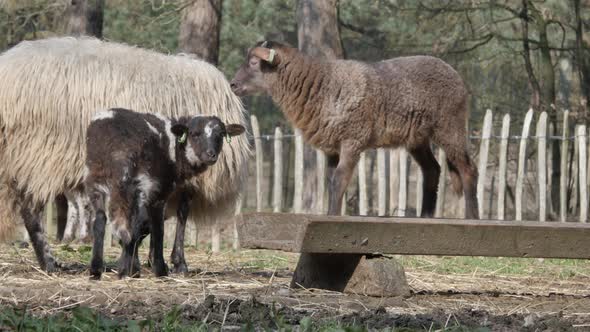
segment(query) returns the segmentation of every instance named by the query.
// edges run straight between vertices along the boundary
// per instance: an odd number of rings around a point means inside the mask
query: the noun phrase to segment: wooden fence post
[[[294,178],[295,182],[294,187],[294,196],[293,209],[294,213],[302,213],[303,187],[303,177],[304,165],[303,161],[304,155],[304,149],[302,133],[299,129],[295,129],[295,155]]]
[[[400,167],[399,180],[399,192],[398,199],[399,197],[398,206],[398,216],[406,216],[407,200],[407,196],[408,174],[408,155],[406,150],[402,148],[399,151],[399,163]]]
[[[568,209],[567,202],[567,198],[568,172],[568,168],[569,140],[569,112],[567,109],[564,113],[563,118],[562,136],[561,149],[560,174],[561,172],[560,181],[560,222],[567,222],[567,213]]]
[[[254,138],[255,147],[256,167],[256,211],[261,213],[263,206],[262,184],[263,176],[263,154],[262,141],[258,121],[256,115],[251,115],[251,122]]]
[[[233,218],[233,239],[232,246],[233,250],[238,250],[239,248],[239,239],[237,227],[237,218]],[[235,215],[237,215],[241,214],[243,205],[243,198],[244,197],[240,196],[237,201],[236,204],[236,208]]]
[[[221,243],[220,222],[220,218],[218,217],[213,217],[211,220],[211,252],[213,253],[217,253],[221,251]]]
[[[504,220],[505,216],[505,205],[506,183],[507,160],[509,132],[510,128],[510,114],[505,114],[503,118],[500,138],[499,157],[498,180],[498,191],[497,218],[500,220]]]
[[[574,140],[573,144],[574,148],[574,153],[573,158],[571,161],[571,169],[572,167],[571,179],[572,187],[570,200],[571,210],[572,215],[577,215],[578,211],[577,209],[578,205],[579,193],[579,186],[578,184],[579,180],[579,176],[578,172],[579,166],[578,159],[579,161],[579,146],[578,141],[576,136],[577,134],[577,125],[574,128]]]
[[[324,200],[325,196],[326,171],[326,156],[324,152],[320,150],[316,150],[317,179],[317,189],[316,200],[317,198],[316,207],[316,214],[324,214],[325,212],[324,208],[325,204]]]
[[[578,142],[579,156],[579,171],[578,171],[580,199],[580,211],[579,218],[580,222],[587,222],[588,202],[588,188],[586,178],[587,166],[587,162],[586,125],[578,125],[576,133],[576,138]]]
[[[533,109],[529,109],[525,117],[523,126],[522,135],[520,139],[519,153],[518,164],[518,171],[517,176],[515,200],[516,220],[521,222],[523,213],[522,208],[523,190],[523,186],[524,178],[526,174],[526,149],[527,139],[529,135],[530,127],[533,115]]]
[[[387,178],[385,158],[385,149],[379,148],[377,151],[378,184],[378,216],[385,216],[387,213]]]
[[[447,168],[446,155],[443,149],[439,147],[438,152],[438,162],[440,166],[441,171],[439,179],[438,191],[438,195],[437,200],[435,211],[435,218],[442,218],[444,214],[444,210],[446,191],[446,182]]]
[[[424,180],[422,171],[420,167],[416,162],[416,207],[415,205],[416,212],[416,216],[419,217],[421,216],[423,201],[423,182]]]
[[[478,171],[477,196],[479,212],[479,215],[482,219],[484,216],[484,198],[486,177],[489,147],[490,138],[491,136],[493,115],[491,109],[488,109],[484,117],[482,133],[480,144],[479,159]]]
[[[539,221],[543,222],[546,221],[547,211],[546,207],[547,205],[547,133],[547,112],[542,112],[537,122],[536,133],[538,143],[537,154],[537,169],[538,191],[537,198],[539,206]]]
[[[366,216],[368,208],[367,205],[368,201],[367,196],[366,170],[366,152],[361,153],[358,165],[358,175],[359,197],[359,215]]]
[[[390,165],[390,171],[389,180],[390,178],[389,187],[389,191],[390,195],[389,198],[389,215],[394,216],[398,207],[399,197],[399,177],[400,173],[399,171],[400,167],[399,160],[399,149],[390,149],[390,157],[389,161]]]
[[[277,213],[281,212],[283,203],[283,140],[283,136],[280,127],[276,127],[274,135],[274,158],[273,191],[273,212]]]

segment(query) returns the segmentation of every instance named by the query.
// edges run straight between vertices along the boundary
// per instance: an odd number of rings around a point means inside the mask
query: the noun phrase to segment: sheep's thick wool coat
[[[223,74],[211,64],[185,55],[171,56],[121,44],[100,41],[93,38],[75,38],[67,37],[23,42],[0,55],[0,205],[0,239],[7,237],[20,217],[18,193],[25,193],[34,203],[44,204],[54,199],[57,194],[73,188],[82,182],[84,173],[86,129],[95,113],[113,107],[128,108],[143,112],[156,112],[171,117],[176,117],[200,114],[217,116],[224,122],[245,124],[244,109],[239,98],[233,93]],[[243,180],[245,167],[250,151],[245,134],[224,145],[219,161],[202,175],[191,180],[195,193],[192,212],[202,215],[213,215],[234,211],[235,202]]]

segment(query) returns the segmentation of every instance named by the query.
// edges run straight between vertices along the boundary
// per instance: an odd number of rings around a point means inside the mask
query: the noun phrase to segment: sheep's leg
[[[42,213],[43,209],[42,206],[34,206],[30,202],[22,204],[20,212],[30,238],[38,261],[41,268],[42,269],[48,272],[55,272],[59,267],[59,265],[51,254],[51,250],[44,233],[42,219]]]
[[[64,241],[65,235],[67,229],[68,223],[68,203],[65,194],[60,194],[55,199],[57,218],[57,241]]]
[[[92,257],[90,269],[91,278],[99,280],[104,269],[104,258],[103,260],[105,230],[107,219],[105,208],[105,195],[99,192],[94,192],[92,202],[95,212],[95,219],[93,227],[93,244]]]
[[[77,236],[80,241],[84,241],[88,236],[88,227],[90,223],[91,219],[91,215],[92,215],[88,197],[84,193],[80,193],[77,197],[76,201],[79,208],[78,215],[78,223]]]
[[[446,150],[449,169],[452,172],[458,173],[460,176],[461,183],[465,197],[465,219],[479,219],[477,196],[477,179],[478,177],[477,170],[469,157],[467,151],[456,152],[452,150]]]
[[[440,174],[440,167],[433,154],[431,149],[428,144],[426,144],[410,149],[409,152],[418,164],[421,169],[424,178],[423,185],[423,198],[422,196],[423,205],[421,213],[421,217],[426,218],[430,218],[434,216],[437,198],[438,185]]]
[[[291,283],[291,287],[316,288],[338,291],[342,292],[346,287],[362,256],[357,254],[336,254],[314,253],[302,253],[299,258]],[[339,215],[341,211],[342,198],[352,175],[355,167],[359,159],[360,151],[352,148],[343,143],[340,155],[332,156],[328,156],[328,169],[331,174],[330,178],[329,195],[330,199],[328,213],[330,215]]]
[[[163,255],[164,231],[164,202],[160,202],[149,208],[151,223],[151,240],[153,244],[153,262],[152,271],[157,277],[166,276],[168,275],[168,268],[165,262]]]
[[[76,201],[74,196],[70,192],[65,195],[66,199],[67,209],[66,217],[67,221],[66,227],[64,232],[63,241],[68,242],[72,241],[74,238],[76,224],[78,223],[79,219],[79,208]]]
[[[131,227],[130,242],[126,243],[122,242],[123,250],[119,260],[119,278],[122,278],[126,276],[139,277],[141,269],[138,253],[139,246],[140,246],[143,239],[149,234],[150,218],[146,205],[140,204],[141,200],[140,197],[142,193],[136,190],[133,195],[132,212],[130,217],[131,221]]]
[[[329,197],[330,195],[328,213],[330,215],[338,215],[341,213],[342,199],[349,182],[353,174],[355,167],[358,162],[360,156],[361,150],[357,148],[357,145],[343,142],[339,156],[338,166],[336,168],[331,178],[329,188]]]
[[[177,211],[177,222],[175,238],[174,244],[171,256],[171,260],[174,266],[174,273],[184,273],[188,272],[188,270],[185,259],[184,254],[184,242],[186,223],[188,216],[191,198],[189,194],[183,191],[180,196],[179,205]]]

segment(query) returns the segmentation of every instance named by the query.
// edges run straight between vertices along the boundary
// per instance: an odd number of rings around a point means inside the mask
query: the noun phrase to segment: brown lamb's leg
[[[461,183],[465,197],[465,219],[479,219],[477,195],[477,184],[478,174],[475,166],[469,156],[466,144],[462,138],[452,142],[452,138],[449,138],[442,136],[437,143],[445,151],[451,175],[458,173],[460,175]],[[464,135],[459,134],[460,137],[464,137]]]
[[[438,185],[440,174],[440,167],[434,156],[428,143],[409,149],[409,152],[421,168],[424,179],[423,184],[423,205],[421,213],[421,217],[426,218],[430,218],[434,216],[436,206]]]
[[[342,142],[338,165],[332,175],[329,187],[329,202],[328,215],[338,215],[341,213],[342,201],[345,191],[348,185],[360,156],[361,150],[358,143],[354,142]]]
[[[344,291],[359,262],[362,257],[360,254],[335,254],[313,253],[302,253],[297,264],[291,283],[291,287],[316,288],[338,291]],[[330,215],[339,215],[341,211],[342,199],[355,167],[358,162],[361,150],[355,142],[343,142],[340,154],[336,157],[329,157],[328,164],[332,170],[336,160],[338,164],[331,177],[329,189],[329,195],[330,199],[328,213]]]

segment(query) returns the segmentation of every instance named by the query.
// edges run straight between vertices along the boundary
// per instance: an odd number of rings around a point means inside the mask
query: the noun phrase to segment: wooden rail
[[[246,213],[236,217],[240,244],[242,248],[259,249],[272,249],[292,252],[315,253],[367,254],[378,253],[388,254],[517,257],[562,258],[586,259],[590,257],[590,225],[583,223],[535,222],[517,222],[482,220],[424,219],[419,218],[334,216],[278,213]]]

